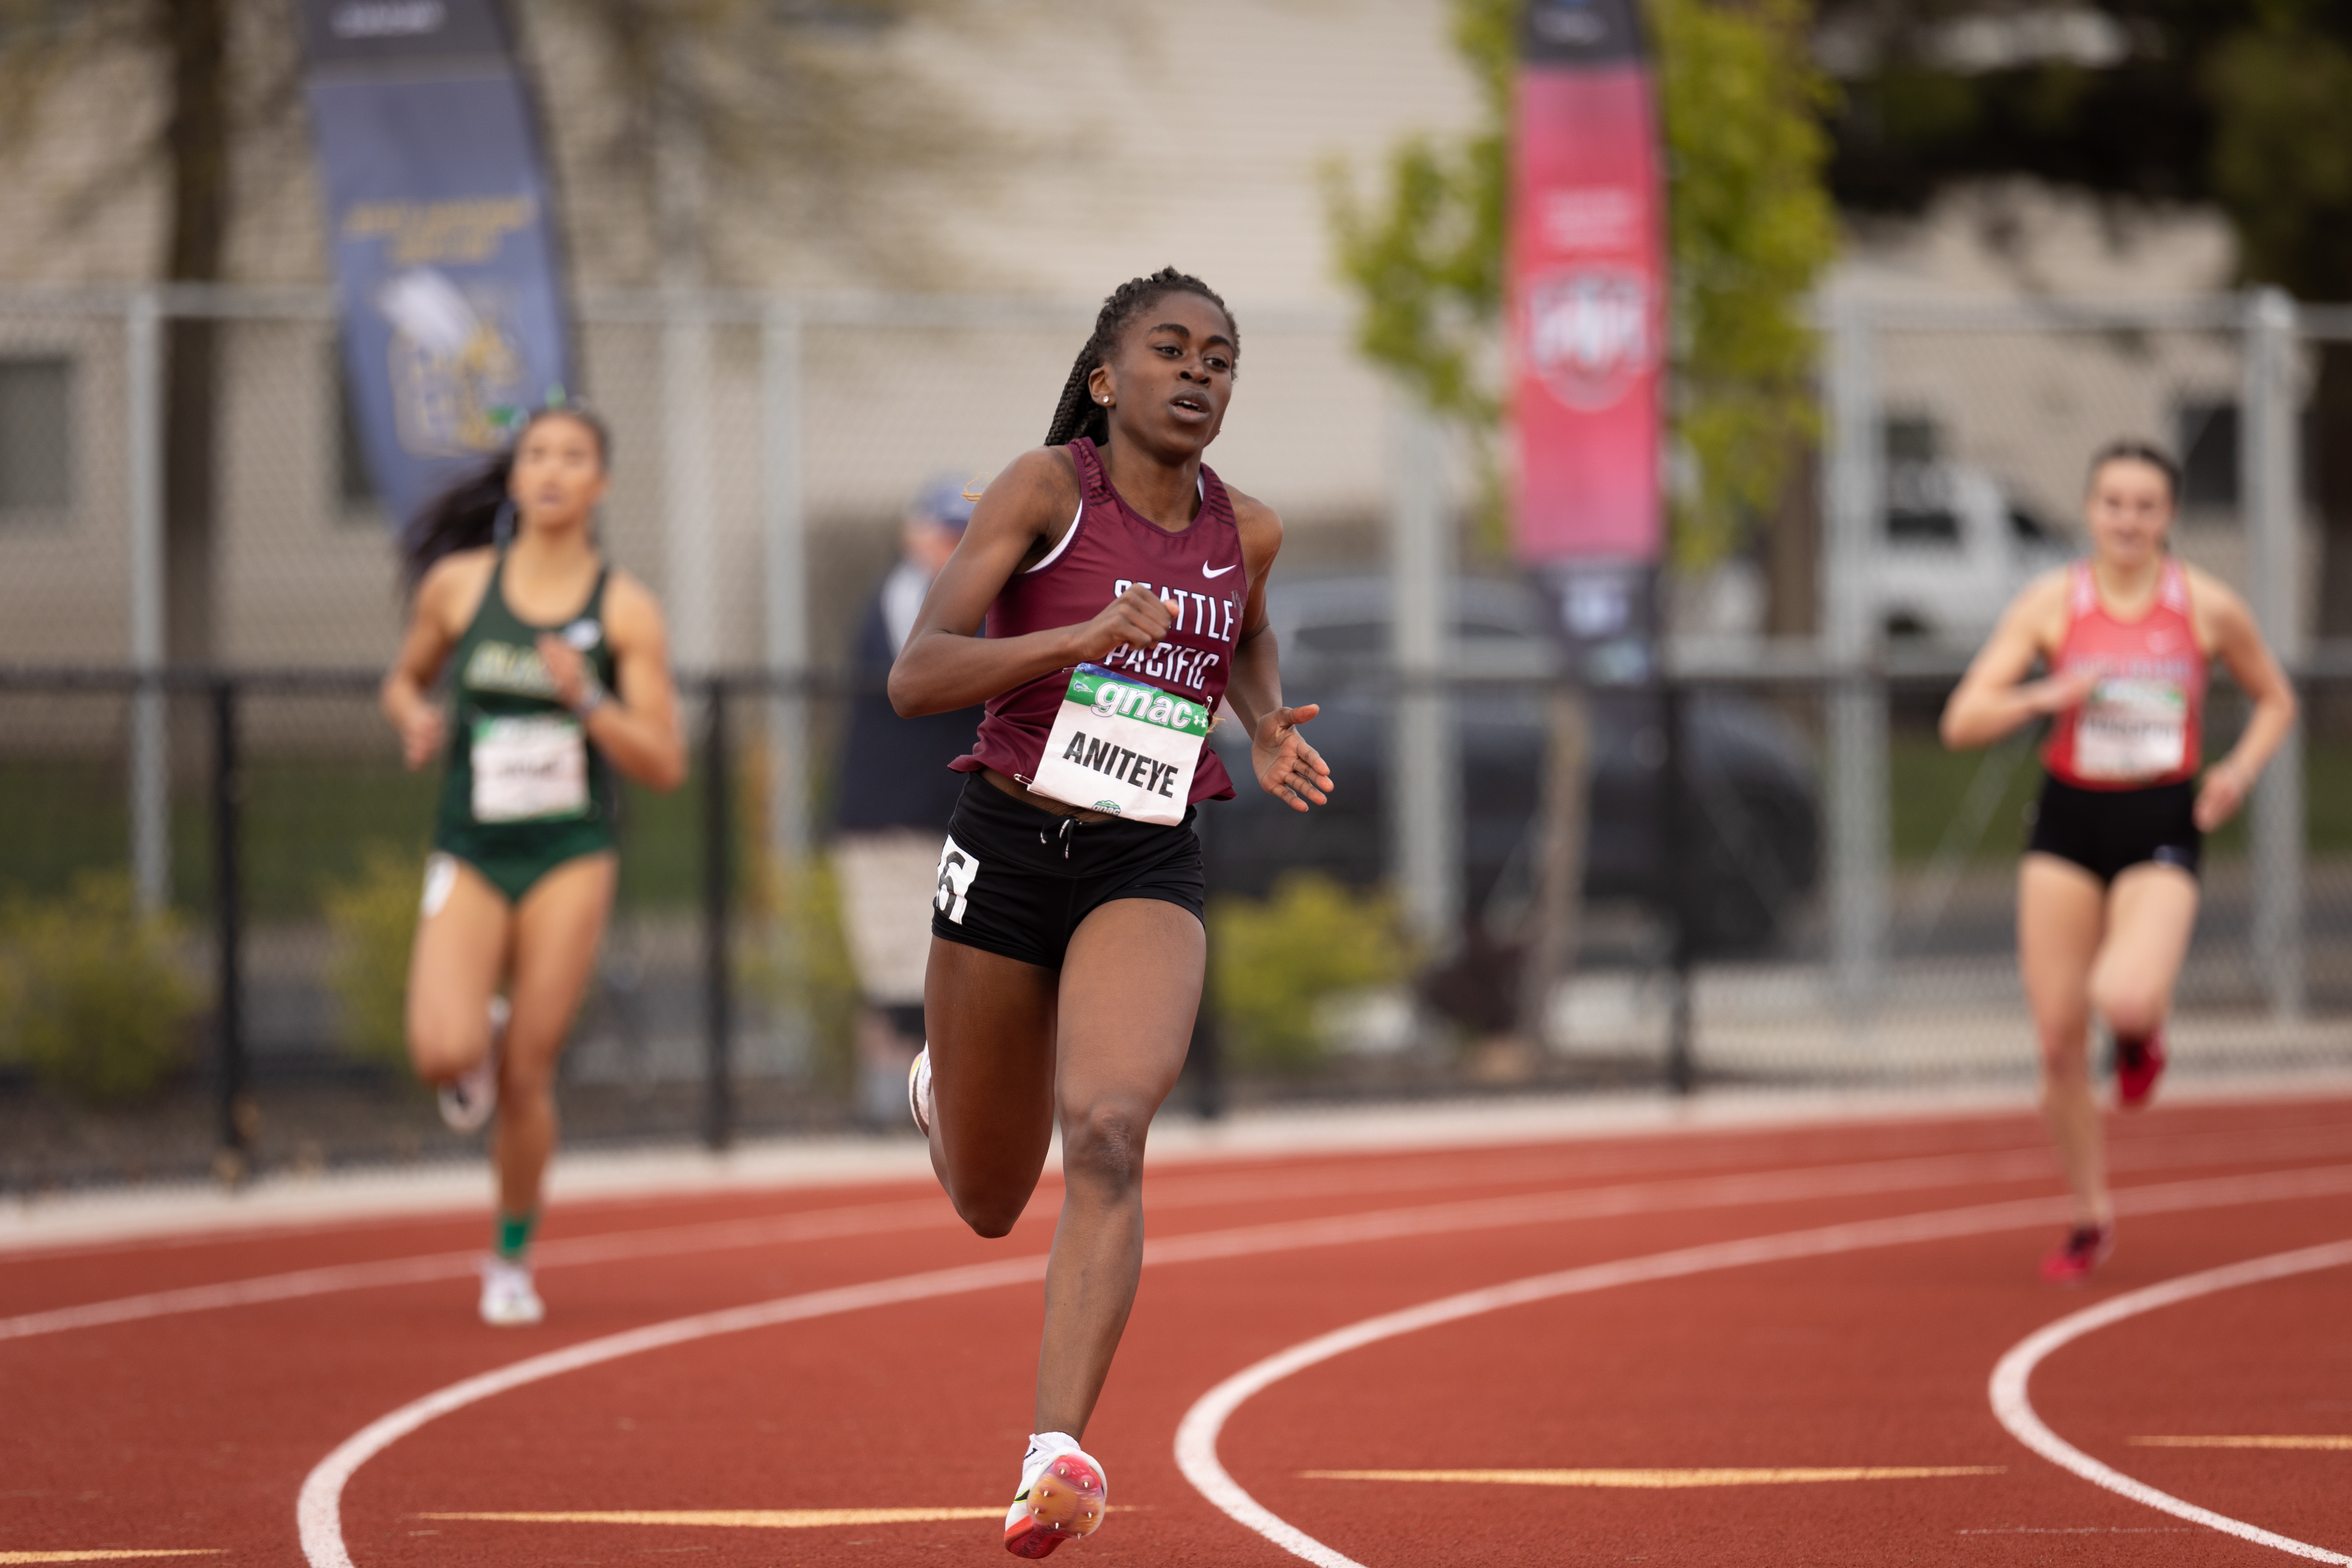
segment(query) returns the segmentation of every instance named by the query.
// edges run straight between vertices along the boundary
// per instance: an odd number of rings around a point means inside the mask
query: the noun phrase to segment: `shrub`
[[[129,1101],[152,1093],[186,1061],[196,994],[173,958],[179,932],[169,914],[141,911],[128,874],[84,872],[64,898],[13,904],[5,921],[8,967],[4,1053],[26,1063],[42,1081],[98,1103]]]
[[[415,852],[378,839],[362,848],[359,871],[352,879],[329,883],[322,900],[333,946],[327,979],[337,1004],[345,1046],[354,1056],[392,1065],[406,1062],[405,997],[408,971],[419,914],[422,860]]]
[[[767,918],[764,937],[756,920],[739,969],[748,990],[769,1000],[780,1015],[802,1018],[808,1031],[811,1075],[821,1087],[838,1094],[851,1091],[856,1077],[856,1031],[862,996],[841,919],[837,877],[829,859],[813,856],[785,868],[763,850],[755,851],[751,914]]]
[[[1231,1058],[1238,1067],[1284,1069],[1312,1066],[1326,1054],[1327,1043],[1318,1025],[1318,1005],[1338,994],[1404,980],[1412,971],[1413,955],[1401,931],[1393,900],[1362,894],[1319,873],[1285,874],[1264,902],[1225,897],[1213,901],[1210,914],[1214,1005],[1226,1030]]]

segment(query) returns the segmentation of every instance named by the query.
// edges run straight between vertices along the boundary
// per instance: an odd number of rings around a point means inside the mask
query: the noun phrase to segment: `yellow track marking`
[[[2305,1435],[2275,1435],[2268,1436],[2133,1436],[2126,1441],[2133,1446],[2189,1448],[2222,1448],[2352,1450],[2352,1436]]]
[[[0,1564],[37,1564],[163,1558],[225,1554],[226,1549],[166,1549],[161,1550],[99,1549],[92,1550],[22,1551],[18,1552],[0,1551]]]
[[[1469,1483],[1656,1489],[1936,1478],[2000,1474],[2005,1467],[1840,1467],[1836,1468],[1388,1470],[1312,1470],[1299,1473],[1308,1479],[1412,1482]]]
[[[453,1512],[419,1513],[415,1518],[440,1521],[688,1526],[765,1529],[795,1529],[1003,1518],[1003,1507],[971,1508],[886,1508],[780,1510],[771,1510]]]

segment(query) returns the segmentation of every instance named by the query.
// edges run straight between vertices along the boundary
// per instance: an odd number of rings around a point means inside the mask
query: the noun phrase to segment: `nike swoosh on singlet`
[[[1210,568],[1204,563],[1202,570],[1205,578],[1214,579],[1234,569],[1234,564],[1223,568]]]

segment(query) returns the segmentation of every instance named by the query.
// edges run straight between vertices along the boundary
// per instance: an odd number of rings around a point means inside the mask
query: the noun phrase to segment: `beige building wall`
[[[1475,116],[1474,87],[1448,45],[1446,0],[1205,0],[1180,13],[1128,0],[1002,0],[940,13],[860,45],[924,87],[906,110],[971,128],[975,157],[952,169],[882,164],[872,172],[869,215],[781,226],[793,176],[779,169],[776,202],[712,197],[698,271],[713,286],[762,290],[923,289],[973,300],[952,325],[811,325],[805,336],[803,447],[820,655],[836,649],[893,545],[897,509],[933,472],[986,476],[1039,439],[1097,300],[1122,279],[1173,263],[1223,291],[1244,330],[1241,388],[1212,462],[1234,484],[1274,503],[1292,524],[1291,559],[1359,559],[1375,535],[1385,484],[1383,388],[1352,350],[1325,216],[1327,170],[1370,174],[1402,136],[1457,130]],[[119,318],[32,315],[6,307],[8,285],[134,284],[153,277],[167,237],[161,168],[135,155],[163,109],[157,62],[131,52],[93,59],[49,95],[0,189],[0,354],[63,352],[75,363],[75,500],[67,516],[0,519],[0,660],[114,663],[128,648],[123,342]],[[399,611],[383,521],[341,500],[331,323],[295,315],[225,328],[219,405],[222,655],[236,665],[375,664],[393,649]],[[592,37],[567,8],[541,0],[524,9],[584,314],[585,381],[620,436],[606,526],[616,557],[663,591],[670,554],[659,328],[612,319],[597,300],[656,281],[660,263],[645,186],[613,153],[619,112]],[[710,458],[717,658],[749,663],[761,647],[761,533],[765,508],[757,331],[714,328],[703,444]],[[238,283],[323,285],[329,280],[311,163],[299,110],[239,142],[227,271]],[[274,9],[240,8],[240,79],[258,81],[288,63]],[[1009,296],[1051,307],[992,316],[982,299]]]

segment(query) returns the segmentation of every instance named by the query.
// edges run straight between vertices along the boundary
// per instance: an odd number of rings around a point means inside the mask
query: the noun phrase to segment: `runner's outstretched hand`
[[[440,708],[429,700],[417,700],[404,709],[395,722],[402,743],[404,763],[409,772],[419,771],[442,753],[446,739],[446,721]]]
[[[2101,676],[2095,669],[2079,669],[2053,675],[2032,684],[2027,689],[2032,710],[2046,716],[2053,716],[2078,706],[2089,699],[2100,682]]]
[[[1252,738],[1252,762],[1260,786],[1297,811],[1307,811],[1310,805],[1325,805],[1334,783],[1325,760],[1299,735],[1298,727],[1319,714],[1319,705],[1309,704],[1297,707],[1278,707],[1263,715]]]
[[[2211,834],[2236,814],[2251,789],[2251,781],[2232,764],[2225,761],[2208,769],[2193,806],[2193,818],[2200,832]]]
[[[555,689],[557,698],[568,707],[577,708],[585,696],[590,672],[585,659],[580,651],[561,637],[552,634],[542,634],[537,640],[537,650]]]

